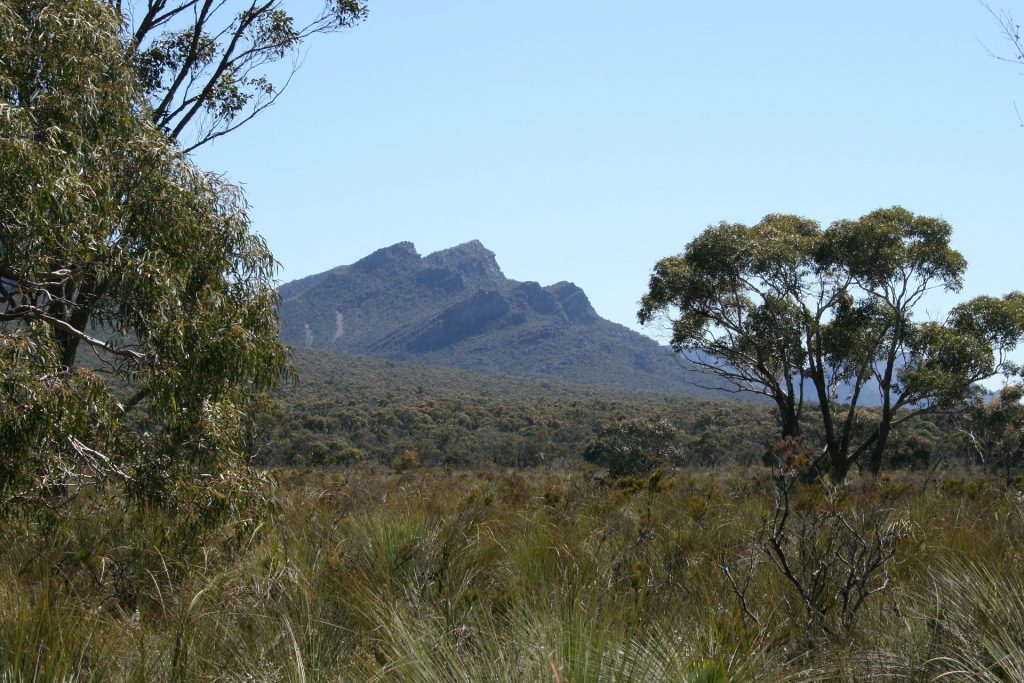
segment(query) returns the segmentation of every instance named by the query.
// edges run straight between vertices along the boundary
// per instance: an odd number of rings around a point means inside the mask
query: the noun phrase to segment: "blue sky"
[[[993,18],[974,0],[930,0],[835,2],[549,0],[545,2],[370,0],[370,18],[355,29],[311,42],[301,69],[279,104],[245,127],[196,153],[197,162],[246,186],[254,221],[282,264],[282,282],[349,263],[383,246],[410,239],[423,254],[476,238],[492,250],[508,277],[547,284],[568,279],[585,289],[600,315],[636,328],[635,311],[654,262],[681,249],[707,225],[722,220],[752,223],[768,212],[797,213],[826,223],[895,204],[952,222],[955,244],[970,262],[964,296],[1020,289],[1023,133],[1014,106],[1024,109],[1024,68],[996,61],[985,51],[1005,45]],[[1024,17],[1024,1],[991,0]],[[928,313],[938,316],[955,299],[934,299]]]

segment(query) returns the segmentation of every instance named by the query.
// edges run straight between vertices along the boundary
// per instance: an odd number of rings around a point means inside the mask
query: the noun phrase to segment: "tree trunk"
[[[800,423],[795,411],[789,406],[784,412],[780,405],[780,417],[782,424],[782,434],[783,438],[791,437],[795,438],[801,435]]]
[[[840,484],[844,483],[849,472],[852,462],[840,453],[840,457],[830,458],[829,463],[830,467],[829,474],[830,481],[834,484]]]
[[[869,472],[874,476],[879,476],[882,463],[882,458],[887,442],[888,437],[891,429],[888,420],[883,416],[882,424],[879,425],[878,437],[871,450],[868,466]]]
[[[66,320],[74,329],[85,332],[91,317],[92,304],[95,300],[91,286],[86,285],[81,288],[71,307],[71,313],[69,317],[64,310],[58,311],[56,316]],[[55,338],[61,350],[61,365],[66,368],[74,368],[81,339],[82,338],[74,334],[58,328],[54,330]]]

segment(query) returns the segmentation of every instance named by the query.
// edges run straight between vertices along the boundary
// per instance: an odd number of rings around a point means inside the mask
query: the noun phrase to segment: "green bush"
[[[677,449],[679,434],[673,425],[664,419],[653,420],[641,417],[622,420],[606,427],[584,452],[584,460],[605,467],[612,478],[629,477],[645,477],[658,468],[669,464]]]

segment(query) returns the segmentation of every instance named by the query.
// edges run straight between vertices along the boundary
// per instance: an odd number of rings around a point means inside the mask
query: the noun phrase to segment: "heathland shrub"
[[[417,453],[410,450],[403,450],[391,463],[392,468],[398,472],[402,472],[415,469],[421,466],[421,462]]]
[[[656,469],[669,463],[676,452],[680,434],[671,423],[664,419],[653,420],[641,417],[622,420],[604,428],[597,439],[590,444],[584,453],[584,460],[607,468],[610,476],[616,478],[628,476],[639,477],[647,476]]]

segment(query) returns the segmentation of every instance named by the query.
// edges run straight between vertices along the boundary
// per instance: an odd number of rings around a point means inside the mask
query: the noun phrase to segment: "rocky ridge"
[[[703,393],[689,381],[692,372],[680,366],[668,348],[626,327],[600,318],[582,289],[568,281],[548,285],[510,280],[502,272],[493,253],[476,240],[421,257],[411,242],[402,242],[380,249],[354,263],[285,284],[280,289],[282,300],[279,312],[284,342],[297,347],[373,356],[526,377],[543,378],[575,383],[691,394]]]

